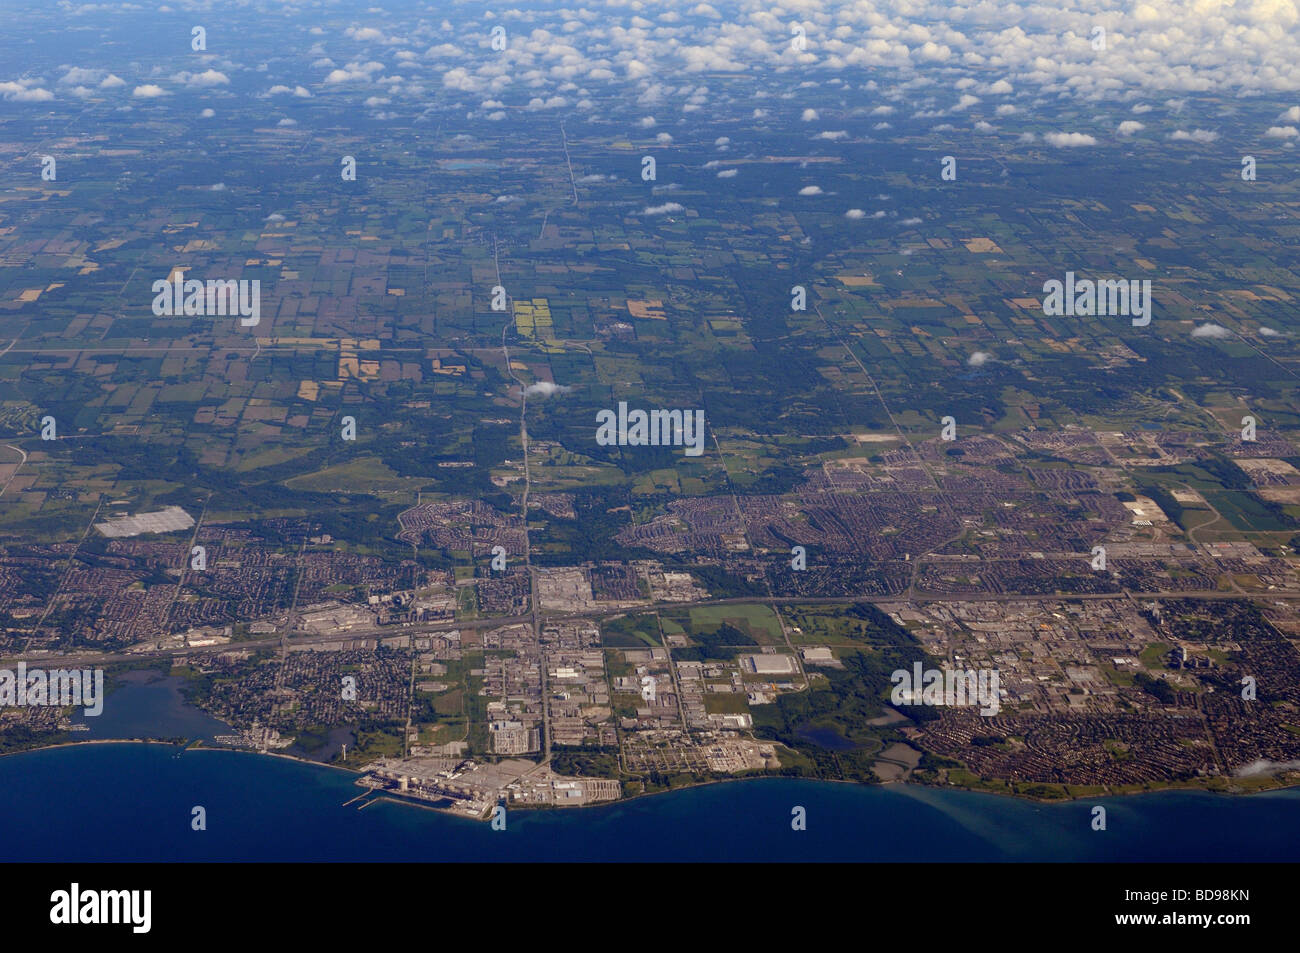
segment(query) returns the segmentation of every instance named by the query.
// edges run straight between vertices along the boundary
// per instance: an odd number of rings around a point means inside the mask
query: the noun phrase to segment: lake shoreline
[[[736,777],[716,778],[661,790],[625,795],[613,801],[603,801],[563,808],[552,805],[517,805],[514,810],[543,811],[566,811],[605,807],[698,788],[765,779],[820,783],[869,788],[968,792],[1039,804],[1065,804],[1088,800],[1103,800],[1173,792],[1199,793],[1230,798],[1248,798],[1253,795],[1300,788],[1300,783],[1280,781],[1246,789],[1235,786],[1225,790],[1209,788],[1205,783],[1174,782],[1130,791],[1110,791],[1059,797],[1041,797],[1014,792],[988,790],[977,786],[957,784],[930,784],[907,780],[879,782],[793,776],[770,773],[760,773]],[[103,739],[68,741],[0,753],[0,758],[40,751],[92,745],[123,744],[169,745],[183,752],[223,752],[270,757],[355,775],[358,779],[366,773],[363,769],[344,766],[283,753],[207,744],[200,741],[177,742],[160,739],[137,738]],[[392,797],[380,797],[373,799],[428,809],[445,814],[450,813],[415,801]]]

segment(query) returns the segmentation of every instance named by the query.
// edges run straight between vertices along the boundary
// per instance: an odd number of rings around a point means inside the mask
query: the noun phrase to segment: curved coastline
[[[1087,800],[1097,801],[1174,792],[1196,793],[1233,799],[1300,788],[1300,782],[1271,783],[1248,789],[1235,788],[1217,790],[1198,783],[1172,783],[1128,791],[1109,791],[1099,794],[1083,794],[1059,797],[1042,797],[1010,791],[997,791],[960,784],[937,785],[913,781],[892,781],[876,783],[839,779],[803,777],[763,773],[742,776],[714,778],[666,789],[625,795],[616,800],[575,806],[579,810],[591,810],[694,789],[757,780],[777,780],[887,789],[899,788],[909,791],[967,792],[1038,804],[1067,804]],[[205,744],[200,741],[179,742],[161,739],[139,738],[103,738],[61,742],[0,753],[0,758],[49,750],[92,745],[166,745],[178,748],[182,752],[221,752],[277,758],[309,766],[362,776],[363,770],[284,753]],[[417,801],[382,795],[374,799],[437,811]],[[574,810],[550,805],[517,805],[516,810]]]

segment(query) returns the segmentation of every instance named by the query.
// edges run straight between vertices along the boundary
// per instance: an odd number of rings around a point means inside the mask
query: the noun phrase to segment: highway
[[[1136,600],[1141,601],[1175,599],[1271,601],[1277,599],[1300,599],[1300,590],[1278,590],[1258,595],[1213,590],[1125,592],[1058,595],[991,593],[922,595],[910,598],[906,596],[853,595],[841,597],[773,597],[765,595],[673,602],[645,603],[629,607],[592,609],[573,612],[548,612],[534,604],[526,614],[462,621],[362,627],[334,633],[288,637],[281,634],[208,646],[168,648],[149,652],[76,652],[69,654],[40,653],[0,656],[0,662],[57,660],[61,666],[83,663],[104,664],[226,652],[237,650],[311,645],[351,639],[400,637],[457,630],[473,630],[525,623],[541,626],[548,622],[583,619],[603,619],[635,613],[712,606],[749,604],[790,605],[850,605],[864,602],[883,607],[938,604]]]

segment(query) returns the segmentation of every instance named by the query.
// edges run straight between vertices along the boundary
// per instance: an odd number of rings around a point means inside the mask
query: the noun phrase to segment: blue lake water
[[[1295,860],[1300,839],[1300,789],[1242,797],[1173,792],[1050,805],[990,795],[899,785],[874,787],[768,778],[712,785],[595,808],[509,813],[506,831],[404,804],[377,802],[363,810],[343,804],[361,792],[350,772],[235,751],[187,750],[160,744],[106,743],[34,751],[0,758],[0,860],[105,861],[109,860],[310,861],[586,860],[601,861],[835,860],[846,861],[1205,861]],[[1092,804],[1108,807],[1108,830],[1090,830]],[[198,804],[206,809],[207,831],[191,831],[191,811]],[[795,805],[807,809],[807,830],[793,831],[790,821]]]
[[[116,676],[113,687],[105,701],[102,712],[96,716],[85,716],[79,709],[72,721],[87,725],[87,730],[73,735],[75,740],[87,739],[144,738],[163,737],[210,741],[217,735],[234,733],[228,725],[187,704],[180,692],[183,679],[163,676],[153,671],[136,671]]]
[[[808,860],[917,861],[1294,860],[1300,843],[1300,789],[1243,797],[1171,792],[1061,804],[1043,804],[997,796],[904,785],[879,787],[767,778],[712,785],[594,808],[509,813],[506,831],[407,804],[377,801],[363,808],[342,805],[362,793],[352,772],[244,752],[184,749],[169,745],[107,743],[35,751],[0,758],[0,860],[584,860],[613,861]],[[117,680],[100,716],[82,719],[91,729],[73,738],[183,737],[206,740],[229,731],[227,725],[184,703],[178,679],[137,671]],[[1091,830],[1091,808],[1101,802],[1108,810],[1107,831]],[[207,831],[190,829],[194,806],[206,808]],[[807,810],[807,830],[791,830],[792,809]]]

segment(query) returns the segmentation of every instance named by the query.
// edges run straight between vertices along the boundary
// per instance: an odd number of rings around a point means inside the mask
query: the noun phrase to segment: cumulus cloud
[[[167,95],[166,90],[159,86],[154,84],[146,84],[135,87],[132,95],[137,98],[157,98]]]
[[[1273,126],[1268,129],[1265,134],[1267,138],[1290,139],[1295,138],[1300,134],[1300,130],[1292,126]]]
[[[722,179],[727,179],[737,177],[739,169],[731,168],[717,172],[717,178]]]
[[[170,76],[171,81],[193,88],[208,88],[230,84],[229,77],[224,73],[211,68],[200,73],[192,73],[188,71],[182,71]]]
[[[1189,132],[1185,130],[1177,130],[1168,137],[1175,141],[1191,141],[1199,143],[1208,143],[1217,140],[1219,137],[1218,133],[1201,129],[1195,129]]]
[[[0,87],[0,94],[6,101],[31,103],[51,101],[55,98],[53,93],[48,90],[38,86],[29,86],[20,82],[1,82]]]
[[[650,216],[657,216],[684,211],[684,207],[677,203],[670,202],[655,206],[647,206],[642,212],[643,215]]]
[[[856,208],[846,210],[845,217],[851,220],[858,220],[864,218],[866,214],[864,210]]]
[[[1121,136],[1130,136],[1146,128],[1144,123],[1134,120],[1128,120],[1120,122],[1117,128],[1117,133]]]
[[[83,85],[89,83],[99,83],[105,74],[103,70],[76,67],[72,67],[57,81],[62,85]]]
[[[1048,145],[1057,148],[1067,148],[1093,146],[1097,145],[1097,139],[1091,135],[1074,132],[1052,132],[1044,134],[1044,139]]]
[[[812,137],[817,140],[822,140],[835,141],[847,139],[849,134],[844,130],[836,131],[823,131]]]
[[[286,219],[284,215],[280,213],[271,213],[265,217],[264,221],[273,223],[284,222]]]
[[[968,365],[974,367],[982,367],[992,359],[992,353],[984,351],[975,351],[969,357],[967,361]]]
[[[546,381],[540,381],[525,387],[522,394],[526,397],[534,397],[547,398],[559,394],[569,393],[572,388],[564,385],[558,385],[552,382]]]
[[[382,63],[372,61],[363,63],[356,62],[347,64],[342,68],[333,69],[325,77],[325,84],[333,85],[356,82],[370,82],[373,74],[382,72],[384,68]],[[479,88],[480,83],[462,68],[447,71],[443,77],[444,85],[469,91]]]
[[[1279,336],[1280,332],[1273,328],[1268,326],[1261,326],[1258,332],[1261,336],[1270,337]]]
[[[878,0],[870,3],[799,0],[775,8],[766,0],[669,4],[621,0],[602,6],[528,5],[526,24],[516,8],[454,24],[416,13],[399,27],[394,22],[405,11],[356,11],[357,20],[315,30],[313,40],[329,39],[330,52],[381,50],[384,62],[427,71],[434,85],[512,104],[565,97],[585,113],[625,92],[648,111],[667,116],[738,103],[739,92],[727,87],[721,76],[785,74],[787,94],[762,81],[751,87],[757,98],[794,99],[793,89],[836,90],[836,98],[819,96],[809,110],[789,103],[781,110],[810,123],[824,111],[857,101],[874,120],[917,109],[937,115],[984,109],[1008,117],[1013,95],[1021,112],[1058,99],[1111,104],[1139,115],[1155,107],[1172,114],[1190,110],[1191,96],[1271,97],[1283,113],[1276,123],[1300,127],[1300,112],[1283,106],[1300,88],[1300,71],[1294,63],[1294,33],[1300,22],[1295,0],[1145,0],[1125,8],[1133,28],[1123,30],[1123,56],[1098,56],[1087,41],[1099,14],[1087,4],[1063,6],[1010,0],[951,5],[940,0]],[[380,83],[384,67],[361,62],[337,66],[320,41],[307,54],[328,85]],[[508,52],[484,56],[486,25],[499,19],[512,26]],[[804,51],[792,51],[788,26],[792,18],[805,25],[814,41]],[[760,121],[776,110],[762,100],[744,108]],[[73,78],[58,88],[93,87],[95,80]]]
[[[815,196],[825,194],[820,186],[813,185],[801,188],[798,193],[801,196]]]
[[[1191,336],[1195,338],[1223,339],[1232,337],[1232,332],[1228,329],[1215,323],[1207,322],[1198,326],[1191,332]]]

